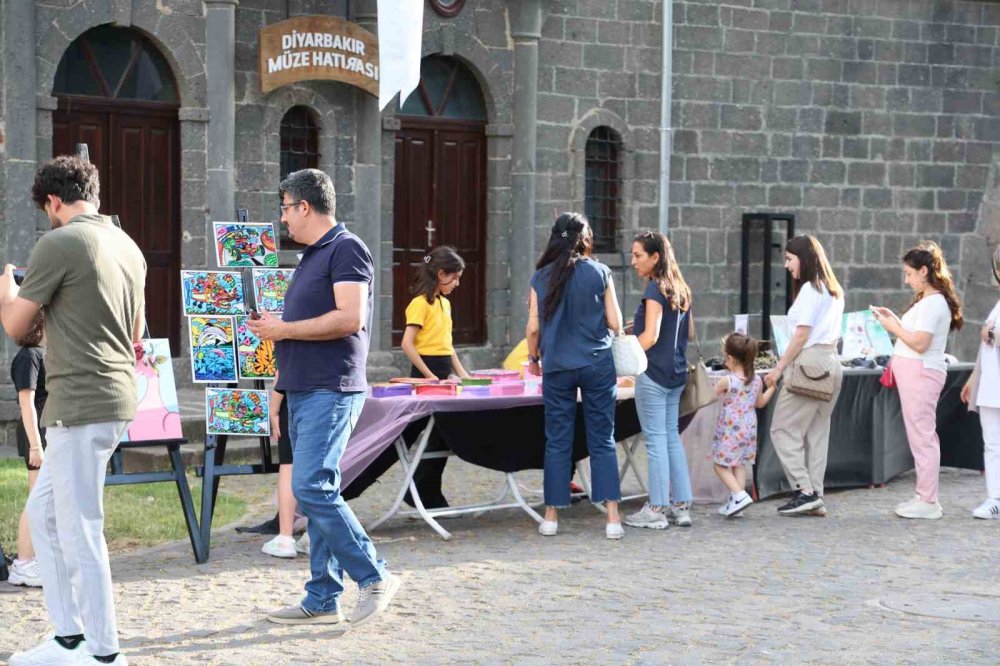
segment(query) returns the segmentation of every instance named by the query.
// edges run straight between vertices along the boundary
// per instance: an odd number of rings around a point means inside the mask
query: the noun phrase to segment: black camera
[[[13,272],[14,281],[16,285],[20,286],[23,282],[26,274],[26,269],[20,268],[15,268]]]

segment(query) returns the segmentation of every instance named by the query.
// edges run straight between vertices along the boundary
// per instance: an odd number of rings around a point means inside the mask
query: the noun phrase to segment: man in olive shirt
[[[135,356],[133,346],[142,333],[146,265],[139,247],[107,217],[99,214],[99,180],[95,166],[76,157],[62,156],[45,164],[36,175],[32,193],[35,204],[49,216],[53,229],[39,240],[30,258],[23,284],[19,290],[13,279],[13,266],[7,264],[0,279],[0,319],[7,334],[16,339],[27,329],[39,308],[45,307],[48,348],[46,365],[49,396],[41,418],[49,439],[46,458],[28,502],[29,523],[41,574],[46,603],[56,634],[33,649],[12,655],[11,665],[63,663],[128,663],[119,652],[114,601],[107,549],[103,534],[103,489],[107,464],[136,409]]]

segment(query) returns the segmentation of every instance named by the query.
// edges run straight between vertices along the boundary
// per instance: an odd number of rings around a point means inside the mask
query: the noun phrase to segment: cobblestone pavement
[[[133,664],[170,664],[499,663],[538,664],[853,663],[996,664],[1000,659],[1000,521],[973,521],[968,511],[981,500],[985,485],[979,473],[944,471],[941,490],[946,517],[938,522],[906,522],[891,516],[892,507],[912,493],[912,476],[882,488],[830,493],[827,519],[777,517],[775,500],[750,507],[745,518],[725,521],[708,505],[694,507],[695,526],[659,532],[630,529],[620,543],[603,539],[602,517],[590,504],[578,504],[563,514],[558,537],[542,539],[532,521],[517,509],[447,521],[454,538],[446,543],[420,522],[397,518],[374,534],[378,549],[404,581],[396,602],[380,620],[343,635],[323,627],[279,627],[263,620],[267,609],[297,600],[309,568],[306,560],[279,561],[260,554],[261,539],[237,535],[230,527],[216,530],[210,563],[194,566],[187,542],[116,555],[112,559],[123,648]],[[0,595],[0,659],[33,643],[49,630],[40,592]],[[891,598],[899,608],[911,597],[916,611],[927,594],[950,595],[993,612],[992,620],[941,619],[891,610],[879,602]],[[451,460],[445,486],[453,502],[492,496],[500,476]],[[353,504],[363,520],[373,520],[388,503],[394,487],[381,483]],[[539,473],[523,474],[522,485],[538,488]],[[348,613],[357,596],[350,588],[343,603]],[[259,484],[274,483],[270,477],[247,481]]]

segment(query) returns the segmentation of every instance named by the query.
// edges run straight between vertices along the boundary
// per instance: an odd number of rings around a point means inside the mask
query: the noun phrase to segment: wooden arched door
[[[455,59],[441,56],[429,56],[422,61],[420,85],[398,112],[402,126],[395,139],[394,225],[393,248],[393,344],[399,345],[405,325],[405,309],[411,298],[409,290],[416,269],[429,249],[439,245],[453,245],[467,263],[461,286],[449,297],[453,307],[455,344],[479,344],[485,342],[486,330],[485,296],[486,266],[486,109],[478,82],[470,71]]]
[[[181,225],[180,220],[180,156],[177,89],[167,62],[149,41],[134,30],[102,25],[83,34],[69,46],[57,69],[53,92],[58,99],[58,109],[53,115],[53,155],[72,154],[77,143],[87,143],[90,157],[100,173],[101,213],[118,215],[123,228],[142,249],[148,268],[146,287],[146,315],[150,336],[169,338],[173,355],[180,355],[181,316],[179,282]]]

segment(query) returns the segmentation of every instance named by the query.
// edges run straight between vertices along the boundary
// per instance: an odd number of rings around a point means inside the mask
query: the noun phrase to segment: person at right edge
[[[99,663],[127,665],[127,658],[119,652],[114,594],[104,533],[103,491],[107,465],[137,407],[134,346],[142,338],[146,264],[139,247],[109,217],[99,214],[99,180],[96,166],[75,156],[61,156],[43,165],[36,175],[32,191],[33,202],[49,217],[53,229],[40,238],[32,252],[21,289],[14,284],[12,265],[5,266],[0,282],[0,318],[7,334],[18,339],[28,330],[39,310],[44,307],[47,350],[45,361],[48,396],[42,416],[47,442],[46,456],[27,504],[31,535],[42,578],[44,597],[55,634],[34,648],[11,656],[11,665]]]
[[[814,236],[807,235],[791,238],[786,245],[785,265],[793,282],[794,303],[786,315],[792,336],[776,367],[765,378],[765,385],[773,386],[783,379],[772,420],[770,432],[773,446],[793,492],[788,502],[778,508],[778,513],[784,515],[804,514],[826,516],[826,508],[822,498],[829,442],[831,417],[842,386],[843,372],[837,356],[837,347],[841,334],[844,305],[844,293],[831,268],[822,245]],[[827,401],[789,392],[787,382],[795,364],[805,364],[832,372],[834,379],[834,388],[831,400]]]
[[[307,246],[286,294],[281,320],[264,312],[259,320],[250,319],[248,325],[260,339],[276,341],[277,378],[275,390],[284,391],[288,405],[289,430],[293,451],[292,490],[308,521],[311,578],[305,585],[305,596],[300,602],[269,612],[266,619],[279,624],[319,624],[348,626],[340,607],[345,569],[361,591],[349,622],[354,628],[375,618],[387,608],[400,586],[399,577],[392,575],[341,493],[341,460],[364,403],[367,389],[366,366],[374,305],[374,265],[368,247],[335,218],[335,193],[332,178],[318,169],[305,169],[291,173],[279,186],[281,217],[292,239]]]

